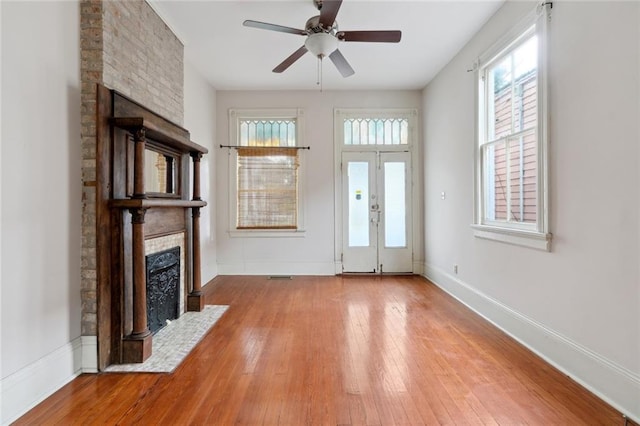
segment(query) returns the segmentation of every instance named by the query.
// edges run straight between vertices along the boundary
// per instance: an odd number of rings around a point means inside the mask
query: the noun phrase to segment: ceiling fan
[[[401,31],[394,30],[390,31],[385,30],[379,31],[339,31],[335,20],[343,0],[313,0],[315,7],[320,11],[320,15],[310,18],[306,23],[304,30],[273,24],[250,20],[245,20],[243,25],[249,27],[306,36],[305,44],[272,70],[276,73],[281,73],[288,68],[308,51],[321,60],[325,57],[329,57],[343,77],[352,76],[355,72],[338,49],[339,42],[375,42],[398,43],[401,38]]]

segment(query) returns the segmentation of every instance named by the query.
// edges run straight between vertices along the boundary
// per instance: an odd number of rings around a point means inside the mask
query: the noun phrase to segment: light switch
[[[443,190],[443,192],[441,192],[441,199],[444,200],[445,200],[446,196],[446,194]]]

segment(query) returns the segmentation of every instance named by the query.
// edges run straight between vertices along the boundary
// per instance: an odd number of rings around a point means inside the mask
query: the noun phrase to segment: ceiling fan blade
[[[325,29],[332,27],[335,21],[342,2],[342,0],[322,0],[322,6],[320,10],[320,16],[319,21]]]
[[[273,73],[281,73],[284,71],[307,52],[307,48],[303,45],[303,46],[288,57],[281,63],[273,69]]]
[[[245,20],[243,23],[244,26],[249,27],[280,32],[301,35],[306,36],[307,32],[306,31],[289,27],[273,24],[256,21],[250,20]]]
[[[329,57],[343,77],[348,77],[354,74],[355,72],[341,53],[337,48],[336,50],[329,55]]]
[[[394,31],[339,31],[336,35],[340,40],[350,42],[377,42],[398,43],[401,39],[402,32],[396,30]]]

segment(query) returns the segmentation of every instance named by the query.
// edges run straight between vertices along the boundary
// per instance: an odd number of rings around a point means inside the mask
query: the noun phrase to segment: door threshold
[[[343,272],[340,274],[337,275],[350,276],[372,276],[381,275],[377,272]]]
[[[337,275],[350,276],[408,276],[417,275],[412,272],[385,272],[381,273],[377,272],[341,272],[343,273]]]

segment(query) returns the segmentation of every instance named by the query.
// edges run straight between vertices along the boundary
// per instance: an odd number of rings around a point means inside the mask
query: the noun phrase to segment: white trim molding
[[[425,272],[424,269],[424,261],[418,260],[414,260],[413,263],[413,273],[417,275],[422,275],[423,277]]]
[[[299,165],[298,169],[297,220],[297,228],[293,230],[249,229],[236,229],[237,213],[237,168],[238,154],[235,149],[228,149],[228,182],[227,199],[229,219],[227,231],[231,238],[306,238],[305,221],[306,204],[305,199],[306,189],[306,156],[303,149],[298,151],[298,157]],[[229,147],[235,147],[240,146],[240,120],[245,119],[265,120],[272,119],[290,119],[295,120],[295,146],[300,147],[304,146],[304,108],[292,108],[228,109]]]
[[[299,229],[291,230],[287,229],[279,230],[232,230],[234,229],[228,231],[228,233],[231,238],[244,238],[248,237],[255,238],[280,238],[284,237],[289,238],[304,238],[306,234],[306,230],[297,230]]]
[[[640,422],[640,375],[625,368],[589,349],[483,293],[456,277],[433,265],[425,264],[424,277],[536,354],[548,363],[574,380],[635,422]]]
[[[472,225],[475,237],[487,239],[527,247],[550,252],[552,236],[550,233],[545,234],[543,233],[523,231],[521,230],[483,225]]]
[[[550,3],[541,3],[523,19],[480,56],[473,64],[476,84],[474,93],[475,107],[474,196],[473,229],[476,237],[542,250],[550,251],[552,238],[549,216],[550,199],[549,194],[549,99],[548,76],[548,24],[550,19],[551,7]],[[536,95],[537,101],[536,124],[524,129],[512,129],[508,134],[492,134],[490,123],[494,122],[492,101],[490,95],[493,89],[493,79],[490,72],[502,61],[514,54],[514,50],[522,47],[535,37],[537,38]],[[527,135],[535,135],[536,143],[536,163],[535,186],[536,190],[535,223],[524,223],[522,218],[512,221],[510,212],[507,218],[500,219],[494,218],[493,197],[495,189],[491,188],[495,171],[492,165],[487,149],[500,145],[506,148],[510,139],[516,137],[521,141]],[[507,212],[511,211],[510,191],[506,193]],[[506,164],[506,173],[510,176],[509,160]],[[521,181],[524,175],[524,168],[520,165]],[[520,181],[521,191],[525,183]],[[523,206],[521,197],[521,211]]]
[[[82,373],[83,351],[83,339],[79,337],[22,369],[2,379],[0,389],[1,413],[1,424],[4,425],[12,423],[63,386]],[[97,350],[96,352],[95,363],[97,367]]]
[[[97,336],[81,336],[82,364],[82,373],[98,373],[98,349]]]
[[[335,275],[336,264],[332,261],[321,262],[290,262],[284,261],[272,262],[268,261],[262,262],[257,261],[247,262],[240,261],[227,263],[223,262],[218,264],[218,275],[307,275],[330,276]]]
[[[420,200],[423,193],[422,170],[422,162],[419,158],[420,149],[420,127],[419,110],[415,108],[334,108],[334,127],[333,132],[334,144],[334,247],[335,273],[340,275],[343,271],[342,259],[343,251],[343,239],[344,235],[343,210],[342,165],[343,153],[352,152],[401,152],[405,151],[410,153],[411,175],[411,200]],[[405,118],[408,122],[408,143],[404,145],[344,145],[344,120],[350,118],[384,119],[397,118]],[[423,224],[419,221],[422,216],[421,207],[418,202],[412,202],[411,209],[412,242],[411,247],[414,256],[421,252],[423,241],[421,230]],[[413,263],[413,274],[421,274],[421,267],[417,267],[415,259]]]

